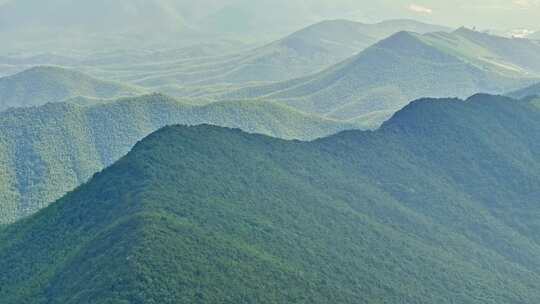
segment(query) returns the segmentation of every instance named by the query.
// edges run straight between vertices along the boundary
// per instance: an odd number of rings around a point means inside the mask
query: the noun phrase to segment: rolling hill
[[[480,92],[502,93],[524,86],[539,76],[535,62],[539,62],[540,46],[528,40],[502,38],[463,29],[450,33],[430,33],[423,35],[407,32],[401,32],[379,42],[357,55],[319,73],[309,76],[288,81],[262,85],[250,86],[222,95],[228,98],[253,98],[262,97],[275,100],[303,111],[340,119],[352,119],[372,113],[387,113],[380,122],[412,100],[424,96],[440,97],[451,96],[465,97]],[[508,59],[514,45],[516,57],[512,63]],[[524,46],[537,48],[528,50]],[[531,62],[525,68],[525,62]]]
[[[537,304],[540,300],[540,244],[537,200],[540,193],[540,109],[527,102],[479,94],[466,101],[452,99],[415,101],[394,115],[392,119],[375,132],[348,131],[312,142],[286,141],[224,128],[208,126],[163,128],[137,144],[129,154],[41,212],[0,230],[0,297],[4,303],[232,303],[501,303]]]
[[[73,70],[56,67],[41,66],[29,69],[11,76],[0,78],[0,112],[11,107],[24,107],[37,106],[52,102],[58,102],[68,98],[83,96],[101,98],[110,98],[140,94],[144,90],[134,87],[114,82],[98,80],[82,73]]]
[[[194,124],[209,123],[222,126],[240,128],[248,132],[260,133],[288,139],[312,139],[336,133],[342,130],[356,128],[357,125],[329,120],[303,114],[284,106],[262,101],[230,101],[203,106],[195,106],[188,103],[183,103],[162,95],[150,95],[141,97],[121,99],[117,101],[82,98],[71,99],[66,102],[48,104],[40,107],[13,109],[0,113],[0,224],[13,221],[23,216],[31,214],[57,199],[85,181],[98,171],[108,166],[127,153],[138,140],[162,127],[172,124]]]

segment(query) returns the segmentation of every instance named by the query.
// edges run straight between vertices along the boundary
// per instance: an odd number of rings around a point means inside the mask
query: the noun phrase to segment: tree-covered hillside
[[[342,130],[356,128],[356,125],[334,121],[300,113],[284,106],[264,101],[228,101],[199,107],[177,101],[163,95],[154,95],[122,99],[115,102],[83,98],[71,99],[67,102],[49,104],[39,107],[8,110],[0,114],[0,224],[8,222],[32,213],[52,202],[85,181],[95,173],[112,163],[127,153],[138,140],[162,127],[173,124],[195,124],[208,123],[223,126],[240,128],[245,131],[265,134],[288,139],[312,139],[336,133]]]
[[[261,97],[270,98],[304,111],[341,119],[352,119],[376,112],[393,113],[412,100],[426,96],[435,97],[457,96],[463,98],[479,92],[502,93],[530,84],[536,77],[540,77],[535,62],[539,61],[540,45],[527,40],[509,39],[478,33],[469,30],[461,29],[452,33],[434,33],[422,35],[408,32],[400,32],[370,47],[356,56],[324,71],[311,76],[278,83],[246,87],[223,95],[228,97],[247,98]],[[508,62],[509,58],[514,58],[514,62]],[[385,116],[379,123],[389,116]]]
[[[15,223],[0,232],[0,297],[3,303],[263,303],[390,303],[537,304],[540,300],[540,240],[539,236],[540,158],[540,111],[528,102],[478,94],[468,100],[422,100],[411,103],[374,132],[349,131],[311,142],[288,141],[212,126],[166,127],[143,140],[126,156],[82,186],[30,218]]]
[[[14,75],[0,78],[0,112],[11,107],[24,107],[42,105],[51,102],[58,102],[70,97],[83,96],[102,98],[111,98],[125,96],[132,96],[142,92],[142,90],[123,84],[95,79],[87,75],[73,70],[50,66],[42,66],[29,69]]]

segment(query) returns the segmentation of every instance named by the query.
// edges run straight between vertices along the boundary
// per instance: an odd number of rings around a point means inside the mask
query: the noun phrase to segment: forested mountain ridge
[[[286,141],[213,126],[167,127],[145,138],[126,156],[65,197],[30,218],[21,221],[0,232],[0,296],[5,303],[174,303],[181,302],[232,303],[251,301],[262,303],[465,303],[538,303],[540,299],[540,241],[538,231],[540,180],[540,109],[532,102],[478,94],[465,101],[453,99],[415,101],[397,113],[377,131],[347,131],[311,142]]]
[[[339,122],[300,113],[287,107],[266,101],[229,101],[202,106],[196,106],[158,94],[139,97],[104,101],[85,98],[70,99],[66,102],[48,104],[40,107],[13,109],[0,113],[0,223],[10,222],[39,210],[90,178],[93,174],[110,165],[128,152],[137,141],[162,127],[172,124],[194,124],[209,123],[222,126],[237,127],[245,131],[265,134],[288,139],[312,139],[329,135],[347,129],[357,128],[359,124]]]
[[[114,82],[99,80],[74,70],[51,66],[39,66],[24,71],[17,74],[0,78],[0,112],[11,107],[22,107],[37,106],[52,102],[58,102],[71,97],[83,96],[101,98],[116,98],[124,96],[132,96],[140,94],[145,90],[123,84]]]

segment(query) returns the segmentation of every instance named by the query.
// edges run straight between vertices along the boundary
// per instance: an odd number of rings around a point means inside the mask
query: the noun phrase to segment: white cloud
[[[409,5],[408,9],[413,12],[423,14],[431,14],[433,13],[433,9],[423,6],[416,4],[413,4]]]
[[[536,0],[513,0],[512,3],[516,6],[523,8],[527,8],[540,5],[540,1]]]
[[[534,31],[533,30],[525,29],[514,29],[516,30],[512,30],[509,34],[510,34],[510,36],[518,38],[525,38],[530,35],[534,33]]]

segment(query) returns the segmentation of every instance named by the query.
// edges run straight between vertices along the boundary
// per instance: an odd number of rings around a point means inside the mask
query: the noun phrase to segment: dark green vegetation
[[[195,124],[208,123],[223,126],[240,128],[245,131],[265,134],[288,139],[312,139],[336,133],[342,130],[356,128],[353,124],[339,122],[302,114],[284,106],[264,101],[230,101],[201,106],[195,106],[161,95],[150,95],[141,97],[122,99],[115,102],[84,98],[71,99],[67,102],[48,104],[40,107],[13,109],[0,113],[0,224],[13,221],[18,218],[35,212],[87,180],[96,172],[111,164],[129,151],[137,141],[162,127],[172,124]]]
[[[118,83],[98,80],[76,71],[52,66],[50,67],[38,67],[27,70],[11,76],[0,78],[0,112],[11,107],[24,107],[42,105],[51,102],[57,102],[71,97],[82,96],[101,98],[111,98],[138,94],[143,91],[136,88]]]
[[[476,32],[462,28],[452,33],[432,33],[423,35],[407,32],[400,32],[370,47],[354,57],[315,75],[278,83],[248,87],[224,95],[230,98],[250,98],[261,97],[273,99],[301,110],[340,119],[354,119],[367,114],[379,113],[379,123],[411,100],[425,96],[439,97],[452,96],[466,97],[479,92],[503,93],[524,86],[540,75],[540,44],[527,39],[509,39]]]
[[[390,303],[535,304],[540,302],[540,206],[540,109],[526,101],[517,101],[501,97],[478,95],[466,100],[422,100],[411,103],[375,132],[348,131],[313,142],[286,141],[212,126],[163,128],[136,145],[130,153],[85,184],[32,217],[13,224],[0,233],[0,298],[3,304],[42,303]]]

